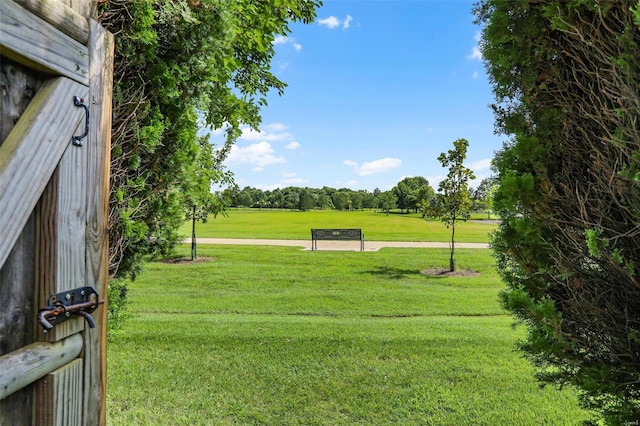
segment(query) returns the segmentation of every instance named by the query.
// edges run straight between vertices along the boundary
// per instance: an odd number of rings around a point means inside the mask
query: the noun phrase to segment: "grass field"
[[[301,240],[310,239],[310,228],[361,228],[367,241],[450,241],[451,230],[438,221],[428,221],[422,218],[420,214],[401,214],[395,213],[387,215],[373,211],[337,211],[333,210],[319,211],[293,211],[283,210],[231,209],[226,216],[211,217],[207,223],[198,223],[196,229],[198,237],[225,238],[256,238]],[[456,225],[456,242],[488,242],[488,233],[497,226],[491,221],[479,221],[461,222]],[[191,223],[186,223],[181,229],[181,234],[187,237],[191,235]]]
[[[532,377],[532,369],[513,348],[523,330],[511,328],[512,320],[500,307],[496,297],[502,285],[493,269],[489,250],[458,250],[458,267],[478,272],[477,276],[427,277],[421,270],[448,265],[448,249],[383,249],[378,252],[310,252],[291,247],[202,246],[199,253],[210,258],[207,262],[188,264],[151,262],[136,282],[130,284],[130,303],[134,316],[112,341],[108,351],[108,423],[112,425],[462,425],[576,425],[587,418],[569,389],[540,388]],[[180,255],[185,257],[188,248],[182,247]]]

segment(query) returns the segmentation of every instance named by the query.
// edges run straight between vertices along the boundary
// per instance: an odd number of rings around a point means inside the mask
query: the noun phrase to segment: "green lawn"
[[[310,228],[362,228],[366,240],[373,241],[450,241],[451,230],[446,228],[441,222],[423,219],[420,214],[405,214],[393,213],[388,215],[370,210],[362,211],[293,211],[283,210],[231,209],[226,216],[211,217],[207,223],[198,223],[196,227],[198,237],[225,238],[261,238],[303,240],[310,239]],[[491,221],[483,220],[481,221],[460,222],[456,226],[456,242],[488,242],[488,234],[497,226]],[[181,229],[181,235],[191,236],[191,223],[186,223]]]
[[[203,246],[199,252],[212,260],[193,264],[148,263],[146,270],[130,287],[131,308],[135,315],[108,346],[108,423],[114,425],[149,424],[220,425],[505,425],[578,424],[588,416],[578,408],[575,395],[569,389],[540,388],[532,377],[532,369],[513,348],[523,330],[510,327],[513,321],[498,304],[497,295],[502,285],[493,268],[489,250],[458,250],[458,268],[478,271],[478,276],[448,277],[426,277],[421,270],[448,265],[448,249],[383,249],[378,252],[310,252],[291,247]]]

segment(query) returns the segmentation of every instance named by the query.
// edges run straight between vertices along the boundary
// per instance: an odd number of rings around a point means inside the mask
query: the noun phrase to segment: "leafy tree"
[[[351,198],[353,208],[357,210],[362,209],[363,205],[363,197],[361,193],[360,192],[350,191],[350,200]]]
[[[318,199],[318,206],[322,209],[331,208],[332,206],[331,198],[329,196],[325,191],[321,189],[319,192]]]
[[[316,205],[315,200],[311,192],[307,189],[301,189],[299,197],[299,210],[305,211],[313,209]]]
[[[265,96],[272,89],[282,94],[285,84],[271,73],[270,64],[274,54],[273,41],[277,35],[287,35],[289,22],[314,20],[318,0],[288,0],[270,1],[242,0],[223,2],[212,0],[109,0],[100,3],[99,18],[102,24],[115,35],[111,183],[109,222],[110,277],[136,276],[143,255],[169,253],[179,238],[177,231],[184,218],[183,193],[192,191],[193,169],[190,165],[197,162],[199,120],[210,128],[226,128],[227,139],[220,151],[225,152],[240,134],[240,126],[246,124],[256,128],[260,122],[259,109],[266,104]]]
[[[362,190],[364,191],[359,191],[362,197],[362,208],[365,209],[371,209],[375,207],[375,203],[376,201],[375,196],[373,193],[366,190]]]
[[[491,213],[493,209],[493,195],[497,189],[497,185],[494,178],[484,178],[480,183],[477,188],[473,192],[473,199],[474,209],[487,211],[488,219],[491,219]]]
[[[284,203],[283,207],[292,210],[298,209],[300,200],[300,193],[301,189],[294,187],[288,187],[283,189]]]
[[[423,218],[429,213],[432,201],[435,195],[435,191],[428,182],[422,185],[416,192],[415,198],[417,201],[416,205],[416,209],[420,211]]]
[[[386,191],[380,193],[377,198],[378,207],[384,211],[386,215],[389,215],[389,211],[397,207],[397,199],[395,195],[392,191]]]
[[[500,184],[493,202],[503,221],[492,240],[498,268],[508,287],[502,296],[504,305],[526,324],[529,336],[520,346],[536,366],[538,378],[544,382],[577,386],[583,405],[599,411],[608,424],[627,424],[637,421],[640,408],[640,235],[637,225],[640,221],[640,126],[636,123],[640,112],[640,13],[637,2],[482,0],[475,10],[476,18],[484,25],[482,48],[496,100],[495,111],[497,130],[512,137],[494,160]]]
[[[442,208],[440,219],[451,231],[450,256],[449,269],[453,272],[456,268],[454,255],[455,249],[455,226],[457,221],[464,221],[468,218],[471,207],[471,203],[468,185],[469,180],[476,179],[472,171],[463,165],[466,156],[469,142],[465,139],[459,139],[453,142],[454,149],[448,151],[439,155],[438,160],[442,165],[449,168],[446,178],[441,181],[439,185],[439,190],[442,195]]]
[[[401,180],[392,190],[398,201],[398,206],[401,210],[406,209],[408,213],[411,208],[417,211],[417,204],[420,200],[418,198],[418,193],[421,187],[428,185],[428,181],[423,177],[408,177]]]
[[[246,190],[248,189],[246,188],[244,189],[238,193],[237,202],[236,206],[243,207],[251,207],[254,203],[254,201],[250,190]]]
[[[341,210],[348,208],[350,201],[350,199],[348,193],[344,191],[335,191],[332,198],[333,205],[334,205],[336,209]]]
[[[216,155],[207,135],[198,138],[198,151],[196,155],[196,161],[190,165],[193,169],[189,174],[192,180],[187,183],[188,187],[182,192],[184,209],[187,213],[187,217],[192,223],[192,233],[191,260],[195,260],[197,256],[196,222],[201,221],[205,224],[210,214],[216,216],[224,213],[231,200],[224,197],[224,192],[212,192],[211,185],[234,187],[233,175],[229,172],[224,172],[222,164],[222,158]]]

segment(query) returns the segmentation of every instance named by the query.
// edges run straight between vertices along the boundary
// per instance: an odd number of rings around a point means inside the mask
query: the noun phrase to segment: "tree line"
[[[407,177],[401,180],[390,190],[382,191],[378,187],[372,191],[366,190],[354,190],[347,188],[334,188],[326,186],[321,188],[299,187],[292,186],[270,190],[263,190],[249,186],[242,188],[229,188],[222,191],[218,194],[229,206],[238,208],[279,209],[298,210],[302,211],[319,209],[324,210],[330,209],[341,210],[358,210],[375,209],[388,213],[392,210],[398,209],[402,212],[422,213],[422,217],[437,218],[444,205],[443,201],[444,193],[436,192],[425,177]],[[469,195],[472,211],[487,212],[488,218],[491,217],[493,200],[492,195],[495,189],[495,183],[493,178],[486,178],[474,189],[469,189]]]

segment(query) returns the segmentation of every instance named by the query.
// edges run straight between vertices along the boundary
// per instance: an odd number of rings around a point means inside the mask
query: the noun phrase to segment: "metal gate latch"
[[[73,315],[82,316],[87,322],[90,328],[94,328],[95,324],[90,314],[97,309],[98,305],[104,303],[104,300],[99,300],[99,295],[93,287],[84,287],[76,289],[62,292],[49,297],[47,306],[39,310],[37,318],[43,328],[45,333],[56,325],[67,320]]]

